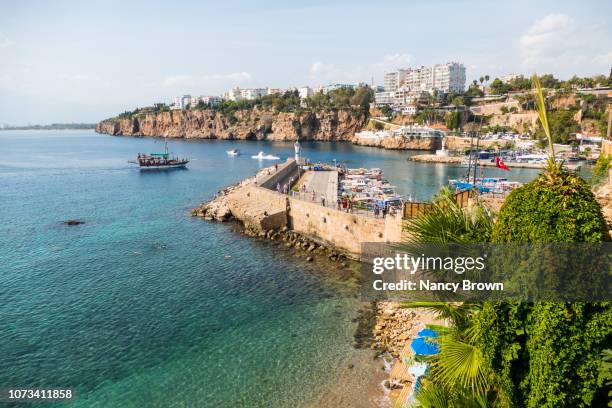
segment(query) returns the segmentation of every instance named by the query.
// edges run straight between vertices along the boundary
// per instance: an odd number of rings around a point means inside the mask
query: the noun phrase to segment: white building
[[[518,78],[521,75],[512,73],[510,74],[504,75],[500,77],[500,79],[503,83],[507,83],[513,80]]]
[[[266,94],[268,95],[277,94],[282,94],[284,93],[283,89],[279,88],[274,88],[268,87],[267,90]]]
[[[178,96],[174,98],[174,107],[177,109],[184,109],[190,104],[191,104],[192,99],[191,95],[185,95],[181,96]]]
[[[418,109],[416,105],[404,105],[401,110],[402,114],[407,115],[416,115],[418,111]]]
[[[391,106],[396,105],[395,93],[394,91],[388,92],[384,91],[386,92],[379,92],[375,93],[375,105],[378,106]]]
[[[246,89],[242,89],[241,92],[241,98],[243,99],[250,100],[254,100],[266,95],[267,93],[267,89],[263,88],[248,88]]]
[[[242,99],[242,93],[240,88],[239,87],[235,87],[224,94],[224,99],[232,101],[238,101]]]
[[[302,87],[298,88],[299,97],[303,100],[308,98],[312,96],[313,94],[313,89],[308,86],[304,86],[306,87]]]
[[[384,90],[387,92],[392,92],[398,89],[405,80],[405,75],[410,70],[404,69],[398,69],[397,71],[389,72],[384,74]]]
[[[218,96],[202,96],[199,98],[200,102],[210,106],[215,106],[219,105],[222,101],[222,98]]]
[[[455,62],[450,62],[445,64],[437,64],[430,67],[422,67],[414,69],[400,69],[396,71],[386,73],[384,78],[386,91],[397,90],[401,88],[406,88],[410,91],[425,91],[431,93],[435,90],[442,93],[457,92],[463,92],[465,88],[466,77],[465,68],[462,64]]]

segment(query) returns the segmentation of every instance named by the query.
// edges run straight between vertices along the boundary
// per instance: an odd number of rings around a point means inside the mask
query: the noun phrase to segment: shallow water
[[[76,389],[75,406],[195,406],[296,407],[312,405],[352,354],[353,317],[359,305],[356,284],[326,276],[324,264],[310,264],[269,244],[246,239],[226,225],[206,222],[190,217],[190,208],[211,197],[218,189],[245,178],[270,162],[259,162],[249,157],[262,150],[285,158],[293,153],[292,143],[171,140],[172,151],[193,158],[187,170],[141,172],[127,164],[137,153],[162,150],[161,140],[146,138],[124,138],[79,131],[49,132],[36,131],[0,132],[0,351],[0,387],[71,387]],[[466,169],[408,162],[406,153],[341,144],[303,143],[304,155],[315,161],[336,159],[351,167],[380,167],[401,193],[425,200],[450,178],[463,174]],[[514,179],[527,180],[537,173],[532,170],[513,171]],[[85,220],[82,226],[65,226],[61,221],[69,219]],[[243,156],[227,157],[225,150],[240,148]],[[498,170],[487,170],[487,175],[495,175]]]

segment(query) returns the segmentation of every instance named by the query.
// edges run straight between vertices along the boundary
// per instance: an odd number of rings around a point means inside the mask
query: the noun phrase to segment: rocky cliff
[[[257,109],[237,111],[229,117],[218,111],[191,109],[133,115],[129,118],[113,118],[102,121],[96,127],[96,132],[114,135],[137,136],[163,136],[179,138],[226,139],[259,140],[290,141],[299,138],[303,140],[332,141],[350,141],[356,133],[365,126],[367,119],[366,114],[344,111],[285,113],[276,113]]]
[[[366,146],[377,147],[388,149],[401,150],[433,150],[441,148],[441,139],[437,138],[405,137],[395,136],[379,139],[367,138],[363,137],[361,138],[357,136],[352,140],[354,144]]]

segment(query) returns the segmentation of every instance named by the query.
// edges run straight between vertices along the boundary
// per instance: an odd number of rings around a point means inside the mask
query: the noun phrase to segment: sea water
[[[142,172],[128,163],[136,154],[163,151],[161,139],[116,137],[85,131],[3,131],[0,140],[0,387],[37,387],[74,388],[77,396],[67,405],[81,407],[303,407],[314,403],[352,353],[353,319],[359,304],[357,284],[328,277],[323,266],[300,259],[273,245],[246,238],[227,225],[190,217],[190,210],[229,184],[235,183],[272,163],[250,159],[260,151],[285,158],[293,155],[293,143],[171,140],[171,151],[192,158],[187,169]],[[379,167],[402,194],[425,201],[451,178],[463,175],[465,168],[407,162],[409,153],[354,146],[346,143],[302,143],[303,155],[314,161],[336,161],[351,167]],[[513,170],[513,180],[526,181],[537,173],[532,170]],[[62,222],[73,218],[85,223],[70,227]],[[241,156],[227,156],[226,150],[239,148]],[[486,170],[488,176],[500,175],[500,170]]]

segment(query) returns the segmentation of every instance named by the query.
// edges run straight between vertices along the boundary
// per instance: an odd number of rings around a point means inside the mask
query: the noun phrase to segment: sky
[[[612,2],[583,0],[493,1],[482,0],[372,1],[234,1],[56,1],[0,0],[0,124],[16,125],[59,122],[96,122],[126,110],[159,102],[170,103],[175,95],[219,95],[233,87],[281,87],[364,82],[382,84],[384,71],[455,61],[466,65],[468,82],[487,74],[492,78],[509,73],[551,73],[560,78],[609,74],[612,66]]]

